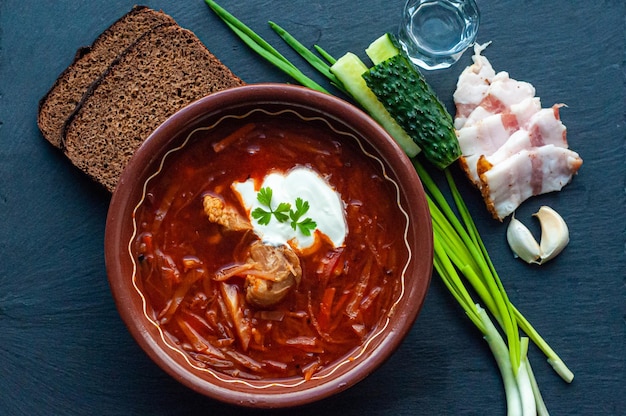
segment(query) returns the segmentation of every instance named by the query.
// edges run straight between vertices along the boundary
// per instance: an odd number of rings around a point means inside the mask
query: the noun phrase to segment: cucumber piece
[[[347,53],[336,61],[331,67],[331,72],[334,73],[341,82],[346,90],[362,107],[375,120],[390,134],[409,157],[413,157],[418,154],[420,150],[418,146],[410,136],[402,129],[377,98],[371,90],[367,87],[363,74],[368,71],[368,67],[363,63],[359,57],[352,53]]]
[[[392,57],[401,53],[401,50],[397,41],[393,35],[389,33],[386,33],[370,44],[365,51],[368,56],[374,65],[376,65]]]
[[[383,104],[386,109],[407,134],[413,138],[428,159],[436,166],[442,169],[446,168],[460,156],[461,152],[451,116],[426,82],[421,74],[401,52],[379,63],[362,75],[367,86]]]

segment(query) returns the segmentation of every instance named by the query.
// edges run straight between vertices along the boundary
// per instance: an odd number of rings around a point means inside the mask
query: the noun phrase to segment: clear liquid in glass
[[[472,45],[475,40],[480,20],[478,8],[474,0],[408,0],[405,6],[399,32],[398,39],[411,60],[422,68],[430,70],[434,69],[447,68],[456,62],[467,48]]]

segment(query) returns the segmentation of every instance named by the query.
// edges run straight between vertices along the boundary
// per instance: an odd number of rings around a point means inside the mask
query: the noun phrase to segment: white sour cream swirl
[[[348,231],[345,215],[345,208],[340,196],[318,173],[311,169],[304,167],[297,167],[284,174],[276,172],[268,174],[264,179],[261,188],[268,187],[272,189],[272,208],[276,208],[280,202],[288,202],[295,210],[295,202],[298,197],[308,202],[310,206],[308,211],[302,218],[310,218],[316,222],[318,231],[326,235],[335,247],[343,246]],[[281,245],[289,242],[297,248],[304,249],[311,247],[315,242],[315,232],[308,236],[304,235],[299,229],[294,230],[291,226],[289,221],[280,223],[274,216],[267,225],[260,225],[256,219],[251,217],[251,212],[259,207],[266,210],[267,206],[262,206],[257,199],[257,191],[254,185],[254,180],[250,179],[244,182],[233,183],[232,188],[239,196],[248,213],[249,218],[255,231],[266,244]]]

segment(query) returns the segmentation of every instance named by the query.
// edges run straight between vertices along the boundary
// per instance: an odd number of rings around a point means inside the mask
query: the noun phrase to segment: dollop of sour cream
[[[340,195],[314,170],[304,167],[296,167],[285,174],[274,172],[269,174],[264,178],[260,188],[270,187],[272,191],[272,210],[284,202],[289,203],[295,209],[297,197],[309,203],[309,209],[301,219],[310,218],[317,223],[316,230],[326,235],[335,247],[342,246],[348,232],[345,214],[345,207]],[[311,247],[315,242],[315,231],[308,236],[303,234],[298,227],[294,230],[289,221],[279,222],[274,216],[266,226],[261,224],[250,215],[257,207],[267,210],[267,206],[260,204],[257,198],[258,189],[255,189],[254,180],[250,179],[244,182],[233,183],[232,187],[239,196],[247,211],[254,230],[264,243],[278,246],[289,242],[297,248],[304,249]]]

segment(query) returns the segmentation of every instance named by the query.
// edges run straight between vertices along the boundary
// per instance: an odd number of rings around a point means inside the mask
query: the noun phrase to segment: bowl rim
[[[303,87],[284,84],[263,83],[231,88],[203,97],[173,114],[156,129],[139,147],[124,170],[111,198],[105,229],[105,261],[109,283],[119,313],[132,336],[150,358],[171,376],[193,390],[227,403],[251,407],[273,408],[298,406],[331,396],[359,382],[385,362],[398,347],[411,328],[423,305],[431,281],[433,256],[432,227],[424,190],[411,161],[384,129],[360,109],[340,98]],[[239,385],[234,389],[218,380],[209,381],[191,372],[166,352],[154,337],[154,333],[137,319],[136,302],[125,278],[127,274],[121,254],[125,252],[129,208],[134,209],[133,199],[144,182],[136,178],[147,178],[150,168],[180,131],[225,109],[254,105],[271,105],[298,106],[338,121],[352,129],[384,156],[385,161],[402,189],[398,190],[406,198],[412,214],[418,216],[410,220],[422,224],[420,231],[426,238],[413,235],[410,239],[426,246],[421,249],[428,255],[411,266],[422,281],[408,285],[406,296],[412,307],[396,311],[390,331],[394,336],[383,337],[375,350],[359,361],[355,367],[308,388],[293,389],[283,393],[247,389]],[[410,233],[417,232],[413,226]]]

